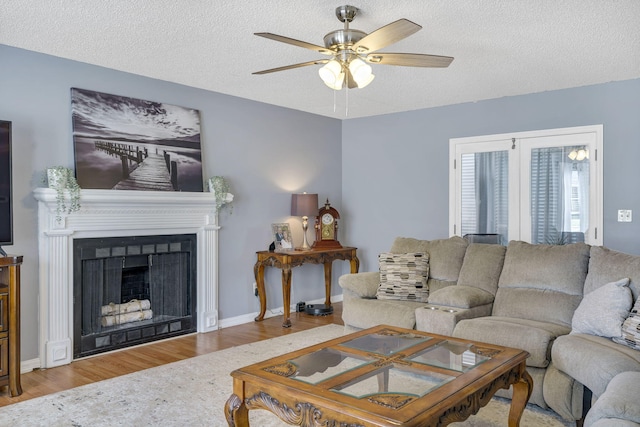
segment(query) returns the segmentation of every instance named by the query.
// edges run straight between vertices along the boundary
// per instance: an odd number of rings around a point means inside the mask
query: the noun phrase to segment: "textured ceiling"
[[[335,92],[324,85],[318,76],[318,65],[264,75],[251,75],[255,71],[324,58],[313,51],[254,36],[253,32],[269,32],[320,45],[325,34],[344,26],[335,16],[335,8],[343,3],[321,0],[269,0],[227,1],[193,0],[3,0],[0,9],[0,44],[8,45],[253,100],[341,119],[361,117],[636,78],[640,78],[640,0],[396,0],[356,1],[348,3],[361,9],[350,27],[369,33],[397,19],[405,18],[424,26],[419,32],[380,51],[436,54],[456,57],[448,68],[438,69],[374,65],[375,80],[366,88]]]

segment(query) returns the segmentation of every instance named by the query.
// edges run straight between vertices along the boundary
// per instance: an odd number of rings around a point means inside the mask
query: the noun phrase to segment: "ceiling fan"
[[[406,19],[400,19],[380,28],[369,34],[359,30],[349,28],[349,24],[355,17],[359,9],[353,6],[346,5],[335,8],[337,19],[344,23],[344,29],[333,31],[324,36],[324,46],[317,45],[294,39],[270,33],[263,32],[254,34],[258,36],[305,48],[330,57],[329,59],[321,59],[264,70],[252,73],[258,75],[298,68],[312,65],[325,64],[319,71],[320,76],[326,85],[335,90],[340,90],[344,87],[350,88],[363,88],[373,80],[372,67],[366,63],[389,65],[419,67],[448,67],[454,57],[411,53],[384,53],[377,50],[397,42],[420,30],[421,26]]]

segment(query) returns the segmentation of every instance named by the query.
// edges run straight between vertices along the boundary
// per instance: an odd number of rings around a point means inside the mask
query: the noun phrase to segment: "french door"
[[[602,125],[454,139],[450,139],[450,235],[490,236],[496,243],[507,244],[509,240],[521,240],[533,243],[562,244],[581,242],[602,245]]]

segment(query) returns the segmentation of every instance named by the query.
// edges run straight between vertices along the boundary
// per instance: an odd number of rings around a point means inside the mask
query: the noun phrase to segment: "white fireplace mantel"
[[[40,323],[39,351],[41,367],[48,368],[70,363],[73,358],[73,240],[83,238],[185,234],[197,234],[197,332],[206,332],[218,329],[218,230],[215,198],[213,193],[99,190],[81,190],[79,211],[62,216],[60,221],[56,220],[56,191],[46,188],[34,189],[34,196],[38,201],[39,279]]]

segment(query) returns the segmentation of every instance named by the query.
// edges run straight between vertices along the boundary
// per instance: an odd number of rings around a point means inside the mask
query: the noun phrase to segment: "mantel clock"
[[[331,207],[327,198],[325,205],[319,209],[319,213],[315,220],[316,239],[311,248],[316,250],[327,249],[337,249],[342,247],[337,238],[339,213],[335,208]]]

